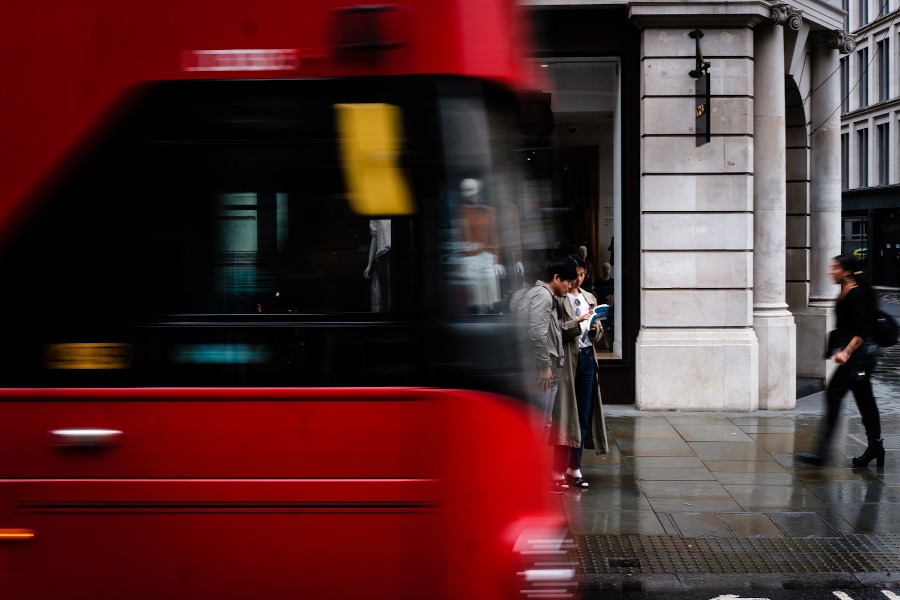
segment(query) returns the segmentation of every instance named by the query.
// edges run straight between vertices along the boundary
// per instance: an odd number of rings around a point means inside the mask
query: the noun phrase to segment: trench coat
[[[576,319],[575,310],[567,297],[557,297],[562,325],[563,345],[566,357],[560,371],[558,388],[553,409],[553,427],[550,434],[549,444],[577,447],[582,445],[580,426],[574,385],[575,371],[577,367],[579,354],[578,339],[581,333],[580,326]],[[587,430],[593,441],[593,445],[597,454],[609,452],[601,395],[597,376],[595,375],[592,398],[591,420]],[[597,346],[603,336],[602,324],[598,323],[598,327],[589,334],[593,349],[595,364],[599,354]],[[596,297],[582,288],[581,292],[592,310],[597,304]]]

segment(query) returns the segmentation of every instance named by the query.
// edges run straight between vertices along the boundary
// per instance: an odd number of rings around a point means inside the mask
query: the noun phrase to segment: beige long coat
[[[553,445],[564,445],[578,448],[582,442],[574,384],[574,376],[578,361],[578,338],[581,332],[580,326],[576,319],[574,307],[567,297],[557,297],[560,310],[563,344],[566,356],[565,361],[560,371],[558,387],[553,410],[553,427],[551,431],[549,443]],[[609,452],[601,394],[595,377],[595,391],[597,402],[593,406],[591,421],[588,431],[593,440],[593,444],[597,454]],[[597,344],[602,336],[602,324],[589,334],[594,350],[595,361],[599,355]],[[580,291],[592,310],[597,304],[596,297],[583,289]]]

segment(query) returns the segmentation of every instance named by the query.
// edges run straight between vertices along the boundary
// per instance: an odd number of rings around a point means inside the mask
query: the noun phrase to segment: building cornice
[[[890,25],[890,24],[898,15],[899,7],[896,11],[892,11],[881,17],[863,26],[852,32],[854,36],[860,39],[869,35],[873,30],[877,30]]]
[[[891,99],[868,105],[840,115],[842,124],[850,124],[861,119],[880,116],[880,115],[889,113],[900,107],[900,97]]]
[[[824,0],[790,0],[789,3],[798,10],[802,11],[804,20],[810,23],[826,29],[843,29],[846,12],[831,3]]]
[[[638,0],[629,3],[629,18],[639,27],[753,27],[757,24],[769,20],[772,3],[759,0],[750,0],[735,2],[694,1],[690,2],[666,0]]]
[[[693,28],[705,26],[720,27],[751,27],[769,19],[771,7],[782,3],[778,0],[770,2],[763,0],[740,0],[736,2],[703,0],[610,0],[603,1],[591,0],[518,0],[520,5],[533,9],[548,8],[608,8],[619,7],[628,8],[631,19],[638,27],[678,27]],[[826,0],[791,0],[787,3],[795,13],[802,13],[802,19],[815,28],[842,29],[845,12]]]

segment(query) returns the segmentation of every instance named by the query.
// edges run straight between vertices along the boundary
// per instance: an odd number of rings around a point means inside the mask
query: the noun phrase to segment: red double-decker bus
[[[522,106],[528,83],[521,21],[507,0],[406,0],[390,6],[279,0],[128,3],[87,0],[0,7],[7,30],[0,42],[6,84],[1,95],[0,304],[0,598],[87,598],[548,597],[572,593],[573,567],[568,563],[559,511],[549,503],[543,454],[524,404],[495,392],[515,393],[523,384],[508,298],[526,283],[525,267],[538,261],[552,239],[542,175],[527,168],[546,113],[539,101]]]

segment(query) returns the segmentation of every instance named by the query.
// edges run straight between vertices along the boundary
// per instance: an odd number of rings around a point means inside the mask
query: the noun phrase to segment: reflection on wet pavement
[[[783,538],[831,539],[862,534],[895,535],[900,518],[900,443],[887,450],[885,467],[852,468],[849,460],[865,448],[865,433],[851,395],[844,400],[844,421],[832,462],[824,468],[797,463],[793,453],[814,448],[824,403],[823,393],[800,399],[795,410],[746,413],[639,412],[632,406],[610,405],[605,408],[611,452],[601,456],[585,450],[583,471],[591,486],[587,491],[571,491],[560,498],[573,535],[654,535],[712,539]],[[873,383],[886,437],[900,432],[900,345],[885,350]]]

